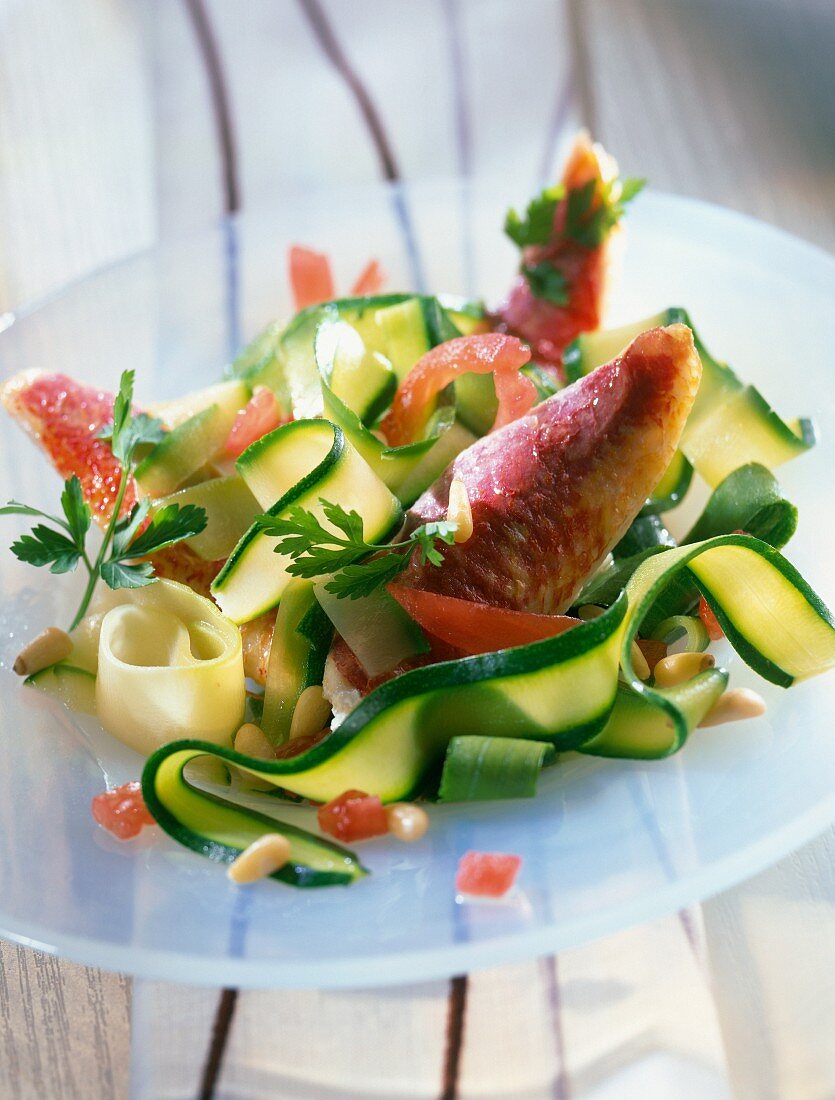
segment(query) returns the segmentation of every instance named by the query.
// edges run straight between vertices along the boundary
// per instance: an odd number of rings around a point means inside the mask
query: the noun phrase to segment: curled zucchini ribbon
[[[292,506],[302,506],[324,522],[323,499],[342,502],[347,509],[356,509],[363,521],[363,529],[370,540],[379,540],[399,525],[403,515],[398,501],[338,426],[325,419],[297,420],[278,428],[251,445],[236,464],[251,493],[270,516],[283,516]],[[223,612],[237,624],[252,620],[277,605],[291,581],[289,556],[275,553],[275,538],[266,533],[257,518],[245,533],[212,584],[212,593]]]
[[[183,776],[184,767],[195,757],[211,754],[259,778],[313,800],[326,801],[353,787],[391,801],[408,797],[454,736],[483,735],[547,741],[559,750],[576,749],[597,755],[658,758],[676,751],[726,688],[727,672],[712,668],[687,683],[661,690],[644,683],[634,674],[629,653],[643,618],[663,588],[682,570],[688,570],[713,608],[730,641],[748,664],[769,681],[785,686],[835,666],[835,628],[830,614],[793,566],[766,543],[746,535],[727,535],[656,554],[637,569],[619,598],[606,613],[559,636],[529,645],[417,669],[375,688],[330,736],[296,758],[266,762],[192,739],[166,745],[148,759],[142,780],[146,801],[163,828],[189,847],[225,858],[266,828],[263,818],[200,793]]]
[[[676,506],[683,498],[694,469],[714,488],[740,465],[754,462],[773,469],[811,448],[815,443],[815,427],[809,419],[783,419],[768,403],[755,387],[745,384],[727,364],[717,360],[710,354],[686,311],[677,307],[671,307],[657,315],[620,328],[582,335],[566,352],[565,369],[569,381],[574,381],[622,352],[636,336],[652,327],[682,323],[691,329],[702,366],[702,378],[697,397],[681,438],[680,450],[649,504],[649,511],[662,512]]]
[[[145,755],[171,739],[198,731],[206,742],[227,742],[242,719],[245,702],[241,634],[209,601],[178,582],[159,580],[155,584],[133,590],[118,590],[118,603],[105,612],[100,624],[96,686],[96,708],[103,726],[121,741]]]

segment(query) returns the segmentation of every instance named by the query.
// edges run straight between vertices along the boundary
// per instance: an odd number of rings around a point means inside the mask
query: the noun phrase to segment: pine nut
[[[715,658],[709,653],[682,652],[670,655],[662,659],[655,665],[654,672],[655,686],[663,688],[675,686],[691,679],[715,665]]]
[[[762,716],[766,711],[766,704],[762,697],[757,693],[751,690],[743,688],[730,691],[722,695],[713,708],[699,724],[700,727],[709,727],[729,722]]]
[[[393,836],[404,842],[411,842],[419,840],[426,834],[429,826],[429,818],[425,810],[418,806],[410,803],[395,803],[385,807],[386,818],[389,830]]]
[[[587,604],[578,608],[577,612],[578,616],[581,620],[588,621],[594,620],[604,614],[606,609],[597,605]]]
[[[451,482],[448,501],[447,520],[457,524],[454,540],[456,544],[464,543],[473,535],[473,522],[471,506],[467,491],[463,481],[456,478]]]
[[[305,689],[299,697],[293,713],[289,734],[290,741],[319,732],[326,726],[331,711],[330,704],[325,698],[321,685],[312,685]]]
[[[253,723],[244,723],[237,732],[234,739],[234,746],[235,750],[245,755],[261,759],[275,759],[274,749],[261,729]]]
[[[289,861],[291,849],[289,840],[281,834],[270,833],[262,836],[247,847],[228,868],[227,875],[234,882],[238,884],[252,883],[270,875],[281,868]]]
[[[20,676],[28,676],[40,671],[68,657],[73,649],[73,642],[69,635],[60,628],[49,627],[35,638],[23,649],[14,662],[13,671]]]
[[[649,665],[644,655],[636,641],[633,641],[631,648],[631,663],[636,676],[642,680],[648,680],[650,676],[650,670]]]

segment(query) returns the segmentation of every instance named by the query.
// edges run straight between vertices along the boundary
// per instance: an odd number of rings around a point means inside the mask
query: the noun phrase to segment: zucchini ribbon
[[[776,549],[749,535],[731,534],[664,551],[646,559],[634,572],[621,595],[603,615],[556,637],[528,645],[416,669],[377,687],[326,739],[293,759],[261,761],[193,738],[162,746],[149,758],[143,774],[143,791],[149,808],[165,830],[187,846],[225,861],[276,822],[198,790],[183,774],[188,762],[207,754],[287,791],[324,802],[353,787],[394,802],[415,792],[427,771],[441,760],[451,738],[470,735],[523,738],[596,755],[659,759],[677,751],[725,690],[728,674],[712,668],[686,683],[662,690],[638,679],[631,664],[632,643],[645,616],[665,587],[685,571],[706,597],[734,648],[765,679],[785,687],[835,666],[835,624],[830,613],[792,565]]]

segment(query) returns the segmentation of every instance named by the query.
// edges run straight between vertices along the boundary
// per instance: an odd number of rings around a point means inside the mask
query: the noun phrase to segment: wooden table
[[[503,176],[510,196],[521,199],[554,168],[577,122],[583,122],[617,155],[625,173],[647,175],[654,186],[724,203],[835,249],[835,88],[832,63],[835,23],[830,0],[569,0],[566,6],[539,0],[135,0],[5,0],[0,15],[0,314],[78,275],[233,208],[269,202],[278,180],[407,178],[454,173]],[[126,979],[0,943],[0,1095],[4,1098],[217,1097],[617,1097],[748,1097],[760,1100],[816,1100],[835,1095],[835,978],[833,831],[778,866],[692,911],[547,959],[422,986],[354,993],[206,991]]]

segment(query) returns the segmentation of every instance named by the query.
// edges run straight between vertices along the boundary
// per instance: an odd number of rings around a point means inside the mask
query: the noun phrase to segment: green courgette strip
[[[685,476],[687,462],[710,484],[715,485],[742,463],[756,461],[773,468],[808,450],[815,444],[814,426],[810,420],[783,420],[753,386],[745,385],[729,366],[710,355],[686,311],[677,307],[671,307],[654,316],[620,328],[583,334],[565,351],[564,368],[568,379],[573,382],[621,353],[636,336],[652,327],[683,323],[691,329],[703,370],[699,391],[680,441],[680,456],[674,459],[673,468]],[[654,502],[648,506],[655,511],[663,511],[667,508]],[[653,494],[662,499],[667,485]]]
[[[692,544],[713,537],[741,530],[780,550],[791,537],[797,526],[797,508],[783,497],[777,480],[765,466],[751,463],[734,470],[713,491],[700,516],[683,540],[683,544]],[[587,603],[610,606],[640,564],[649,557],[666,549],[672,541],[659,516],[643,514],[634,521],[613,553],[615,561],[588,581],[576,601],[577,606]],[[690,573],[680,573],[663,591],[644,619],[644,633],[653,635],[662,620],[689,612],[698,600],[699,590]]]
[[[229,863],[264,833],[279,832],[291,842],[291,854],[288,863],[270,877],[297,887],[315,887],[350,884],[368,873],[354,853],[323,838],[262,813],[240,806],[200,789],[189,782],[184,773],[190,761],[203,755],[203,749],[189,747],[189,741],[165,747],[175,751],[166,758],[167,767],[159,771],[145,768],[142,781],[143,798],[152,815],[165,831],[181,844],[215,861]],[[240,754],[222,752],[217,755],[226,759]]]
[[[631,665],[631,649],[644,615],[665,585],[686,569],[696,578],[734,647],[754,669],[770,681],[785,686],[835,666],[835,627],[830,613],[792,565],[768,544],[746,535],[727,535],[660,553],[642,562],[616,603],[600,617],[550,640],[419,669],[387,682],[371,693],[327,739],[295,758],[266,762],[200,741],[181,741],[160,748],[147,762],[142,782],[148,804],[164,829],[194,849],[211,855],[218,843],[228,848],[267,829],[263,818],[190,789],[185,800],[181,769],[190,758],[206,753],[310,799],[327,800],[352,787],[380,795],[386,802],[408,797],[455,736],[477,735],[527,738],[595,754],[655,758],[675,752],[723,692],[728,674],[714,669],[683,685],[659,691],[637,678]],[[619,663],[627,684],[617,686]]]

